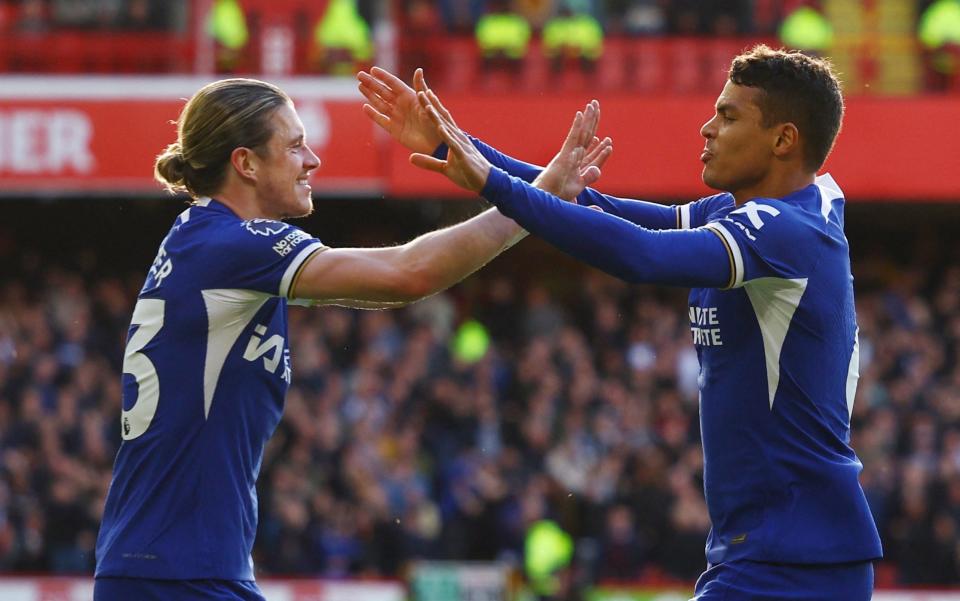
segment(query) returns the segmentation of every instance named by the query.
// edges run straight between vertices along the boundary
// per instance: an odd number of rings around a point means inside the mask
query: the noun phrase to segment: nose
[[[319,158],[309,146],[307,146],[307,155],[304,162],[304,167],[311,170],[318,168],[322,164]]]
[[[709,139],[715,137],[715,127],[716,115],[710,119],[701,126],[700,133],[702,137]]]

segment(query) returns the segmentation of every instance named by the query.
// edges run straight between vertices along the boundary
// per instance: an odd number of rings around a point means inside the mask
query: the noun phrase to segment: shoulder
[[[312,236],[296,226],[280,221],[268,219],[258,219],[242,220],[236,218],[219,220],[215,225],[216,233],[205,241],[213,253],[228,253],[247,258],[251,255],[259,255],[263,254],[283,258],[295,250],[303,243],[309,240],[314,240]]]
[[[677,213],[677,228],[682,229],[688,229],[698,227],[721,217],[736,205],[732,194],[725,192],[701,198],[685,205],[679,205]]]
[[[814,213],[802,204],[782,199],[764,198],[756,198],[728,211],[719,222],[735,229],[750,241],[757,242],[765,238],[768,244],[777,241],[786,244],[797,243],[817,237],[823,229],[824,219],[818,212]]]

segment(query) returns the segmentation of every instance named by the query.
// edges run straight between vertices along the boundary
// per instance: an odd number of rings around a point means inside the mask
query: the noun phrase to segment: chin
[[[708,173],[708,166],[705,165],[702,174],[702,180],[705,185],[712,189],[719,190],[724,189],[720,186],[719,186],[716,180],[712,174]]]

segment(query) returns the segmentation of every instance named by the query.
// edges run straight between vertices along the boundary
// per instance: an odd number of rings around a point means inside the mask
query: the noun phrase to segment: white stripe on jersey
[[[690,203],[679,206],[680,217],[680,229],[690,229]]]
[[[808,282],[808,278],[788,279],[767,277],[750,280],[744,287],[755,312],[761,332],[765,358],[770,409],[772,409],[780,377],[780,355],[791,322]]]
[[[735,239],[726,228],[716,221],[703,226],[711,229],[721,235],[728,245],[733,261],[733,272],[731,275],[731,289],[739,287],[743,285],[744,271],[744,262],[738,245]]]
[[[262,306],[272,296],[258,291],[239,289],[211,289],[201,291],[206,308],[208,321],[207,346],[204,370],[204,417],[208,417],[216,387],[224,364],[228,355],[241,333]]]
[[[854,344],[849,365],[846,386],[846,397],[848,412],[848,416],[852,417],[852,413],[859,376],[859,328],[855,330]]]
[[[288,298],[292,281],[300,267],[307,258],[320,248],[326,248],[321,242],[314,242],[301,250],[293,259],[285,271],[280,283],[278,294],[281,297]]]

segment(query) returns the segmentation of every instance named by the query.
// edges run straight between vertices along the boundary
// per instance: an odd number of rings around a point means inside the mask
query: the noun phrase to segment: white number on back
[[[123,364],[123,373],[130,374],[135,378],[138,388],[137,402],[128,410],[122,410],[122,439],[131,440],[143,434],[151,423],[156,411],[160,393],[159,379],[154,365],[146,355],[140,352],[160,330],[163,326],[165,301],[161,299],[139,299],[132,316],[132,325],[140,326],[128,341]]]

